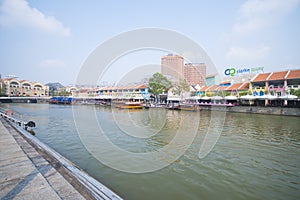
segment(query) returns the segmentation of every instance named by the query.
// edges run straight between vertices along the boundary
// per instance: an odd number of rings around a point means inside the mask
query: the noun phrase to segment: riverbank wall
[[[49,102],[49,98],[47,97],[0,97],[0,103],[47,103]]]
[[[212,106],[201,106],[202,110],[217,111],[235,112],[240,113],[262,114],[271,115],[293,116],[297,116],[300,117],[300,108],[279,107],[271,107],[251,106],[236,106],[230,107]]]
[[[232,112],[243,113],[260,114],[273,115],[292,116],[296,116],[300,117],[300,108],[298,107],[281,107],[261,106],[251,106],[247,105],[241,106],[235,106],[229,107],[214,105],[201,105],[201,110],[220,111]],[[49,103],[49,99],[27,99],[23,98],[25,99],[0,99],[3,103]],[[88,104],[91,105],[97,106],[101,106],[103,105]],[[78,104],[74,104],[77,105],[81,105],[80,103]]]
[[[77,166],[30,134],[19,125],[18,120],[11,117],[1,112],[0,125],[0,151],[1,149],[0,162],[1,175],[0,178],[0,199],[12,199],[16,198],[25,199],[110,199],[121,200],[121,198],[111,190],[87,174]]]

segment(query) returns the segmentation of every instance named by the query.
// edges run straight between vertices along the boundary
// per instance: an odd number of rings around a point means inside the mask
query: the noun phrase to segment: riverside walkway
[[[39,199],[70,199],[74,200],[85,199],[64,177],[27,142],[22,136],[5,121],[1,118],[0,123],[0,200],[13,199],[26,199],[30,200]]]

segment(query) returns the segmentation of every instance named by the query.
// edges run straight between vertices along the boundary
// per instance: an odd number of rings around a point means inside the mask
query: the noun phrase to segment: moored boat
[[[119,107],[122,109],[142,109],[143,107],[141,102],[127,102]]]
[[[199,107],[198,104],[180,104],[179,109],[180,110],[195,111],[200,111],[201,109],[200,105]]]
[[[50,104],[74,104],[76,101],[74,98],[70,97],[52,97],[49,101]]]
[[[166,108],[170,110],[180,110],[180,105],[178,104],[171,104],[166,107]]]

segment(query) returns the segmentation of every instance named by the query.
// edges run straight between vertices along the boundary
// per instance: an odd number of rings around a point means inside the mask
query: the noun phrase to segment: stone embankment
[[[72,200],[89,199],[122,199],[112,191],[99,182],[88,175],[79,168],[56,152],[23,129],[20,128],[18,124],[14,124],[12,119],[1,113],[0,124],[0,200],[11,199],[26,199],[30,200],[41,199],[68,199]]]
[[[300,116],[300,108],[296,108],[280,107],[269,107],[249,106],[239,106],[229,107],[211,106],[201,106],[202,110],[224,111],[231,112],[247,113],[258,114],[278,115],[287,116]]]

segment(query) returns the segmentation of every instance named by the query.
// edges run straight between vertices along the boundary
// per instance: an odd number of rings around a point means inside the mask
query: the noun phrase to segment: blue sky
[[[289,69],[300,68],[300,28],[299,24],[300,14],[300,0],[266,0],[198,1],[143,1],[89,0],[83,1],[59,0],[0,0],[0,72],[2,76],[15,75],[21,79],[26,79],[30,81],[39,81],[43,83],[58,81],[66,85],[73,84],[83,62],[96,47],[105,41],[121,33],[135,29],[149,27],[154,27],[177,31],[198,43],[212,59],[221,74],[227,67],[258,67],[263,66],[265,71],[276,71]],[[116,62],[114,69],[101,80],[112,82],[127,71],[133,70],[131,66],[153,64],[159,65],[161,56],[166,52],[149,52],[145,51],[143,55],[135,54]]]

